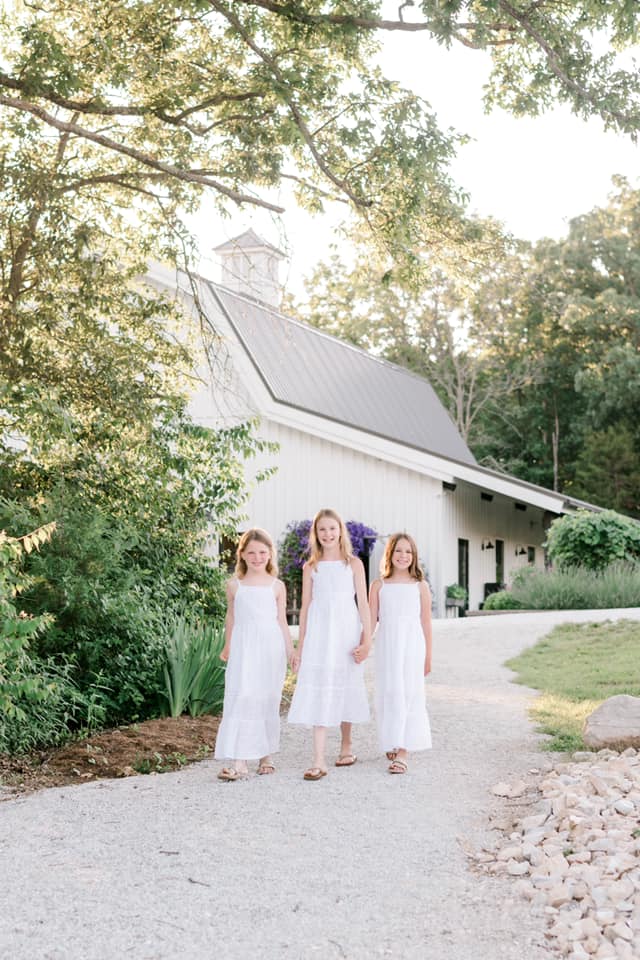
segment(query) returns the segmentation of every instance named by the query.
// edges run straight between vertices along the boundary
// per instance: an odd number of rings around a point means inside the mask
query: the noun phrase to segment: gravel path
[[[0,959],[7,960],[163,960],[206,960],[282,960],[400,958],[404,960],[541,960],[550,956],[544,945],[544,922],[512,897],[509,882],[471,873],[462,846],[478,846],[487,835],[487,821],[494,802],[489,789],[499,780],[519,779],[540,762],[539,741],[525,715],[531,691],[511,683],[503,663],[559,622],[623,617],[640,619],[640,610],[507,615],[435,622],[434,672],[427,685],[435,749],[412,757],[409,775],[392,777],[377,753],[374,724],[356,730],[359,761],[353,768],[334,769],[319,783],[305,783],[300,776],[309,759],[310,737],[305,729],[284,727],[277,775],[229,785],[215,780],[218,765],[210,760],[173,774],[108,781],[46,791],[0,803]]]

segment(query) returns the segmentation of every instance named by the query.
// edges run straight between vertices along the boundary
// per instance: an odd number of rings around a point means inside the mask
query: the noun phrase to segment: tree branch
[[[95,143],[112,151],[129,157],[145,166],[163,173],[174,179],[189,183],[195,183],[210,187],[238,204],[249,203],[282,214],[285,209],[261,199],[240,193],[209,177],[155,159],[147,154],[72,122],[61,121],[40,107],[30,102],[9,96],[0,95],[0,104],[34,115],[47,124],[62,132],[68,133]]]
[[[304,140],[308,147],[318,167],[333,184],[337,187],[358,207],[371,207],[373,202],[355,194],[346,182],[335,175],[316,147],[311,132],[306,124],[298,107],[291,95],[285,95],[284,99]],[[237,16],[216,0],[209,0],[211,6],[224,16],[235,28],[247,44],[253,51],[270,69],[283,90],[289,90],[289,85],[284,76],[271,56],[260,48],[245,29]]]
[[[241,102],[262,97],[264,93],[257,91],[250,91],[243,93],[229,94],[219,93],[187,108],[175,115],[167,114],[163,108],[134,105],[116,106],[105,104],[97,97],[82,101],[70,99],[59,94],[51,87],[46,85],[34,89],[33,84],[9,75],[0,70],[0,86],[20,92],[29,97],[40,97],[61,108],[81,113],[101,116],[146,117],[154,116],[166,123],[178,126],[185,126],[184,121],[195,113],[229,102]],[[197,132],[197,128],[188,127],[193,132]]]
[[[435,33],[440,29],[440,25],[433,21],[411,22],[402,19],[394,20],[356,16],[349,14],[311,14],[294,6],[292,2],[280,3],[275,0],[235,0],[236,3],[242,3],[251,7],[259,7],[289,20],[311,26],[316,26],[324,24],[355,27],[367,30],[377,30],[415,32],[430,31]],[[495,22],[484,27],[493,31],[507,31],[515,29],[511,23]],[[463,22],[455,25],[457,30],[477,30],[479,25],[472,22]]]
[[[631,132],[634,139],[638,127],[639,117],[634,117],[615,110],[606,108],[600,98],[571,77],[563,66],[557,51],[546,40],[542,34],[530,21],[526,12],[519,11],[507,0],[498,0],[500,5],[522,28],[527,35],[536,42],[545,55],[549,66],[552,72],[562,83],[566,87],[580,98],[590,103],[601,116],[609,117]]]

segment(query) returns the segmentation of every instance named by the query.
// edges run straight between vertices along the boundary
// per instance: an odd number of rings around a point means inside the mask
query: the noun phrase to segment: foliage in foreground
[[[10,537],[0,530],[0,752],[15,753],[26,751],[40,743],[56,743],[65,739],[71,722],[82,712],[89,722],[99,719],[99,712],[94,709],[91,696],[83,696],[71,676],[69,666],[38,657],[33,650],[34,643],[51,621],[50,615],[29,616],[17,606],[20,596],[31,584],[31,579],[22,570],[23,559],[51,540],[56,524],[49,524],[20,537]]]
[[[183,613],[175,616],[169,626],[169,632],[163,648],[164,658],[163,668],[164,694],[169,715],[176,718],[188,710],[192,717],[219,712],[223,701],[225,668],[219,658],[224,642],[224,626],[193,618]]]
[[[552,738],[548,746],[551,750],[572,750],[584,748],[581,733],[584,720],[604,699],[619,694],[640,695],[640,625],[633,621],[622,620],[614,622],[560,625],[535,645],[507,663],[508,667],[518,673],[517,682],[541,691],[541,695],[532,702],[531,711],[541,730]]]
[[[558,569],[544,570],[531,567],[525,568],[517,574],[510,589],[490,595],[485,602],[484,609],[489,610],[519,609],[534,610],[611,609],[633,607],[640,607],[640,563],[613,563],[601,570],[594,570],[587,567],[566,567]]]

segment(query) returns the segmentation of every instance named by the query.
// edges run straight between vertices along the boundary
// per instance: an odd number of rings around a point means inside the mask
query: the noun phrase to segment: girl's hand
[[[300,661],[300,656],[297,651],[293,651],[289,659],[290,668],[293,673],[297,673],[299,669]]]
[[[225,645],[221,652],[219,656],[220,660],[226,663],[228,661],[229,655],[229,647]]]
[[[368,656],[370,651],[370,646],[364,643],[360,643],[352,652],[353,658],[356,663],[360,663],[364,661]]]
[[[424,677],[428,676],[431,672],[432,667],[431,666],[431,662],[430,658],[425,660],[424,671]]]

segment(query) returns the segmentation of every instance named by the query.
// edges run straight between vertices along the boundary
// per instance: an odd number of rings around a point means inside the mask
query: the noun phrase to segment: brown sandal
[[[405,761],[395,758],[388,768],[389,773],[394,774],[405,774],[408,769],[408,765]]]
[[[315,781],[319,780],[327,775],[327,770],[317,767],[311,767],[304,772],[303,779],[309,781]]]
[[[346,753],[348,754],[340,755],[335,762],[335,766],[339,767],[350,766],[356,763],[357,759],[356,755],[352,753]]]
[[[240,771],[233,767],[225,767],[217,775],[218,779],[227,782],[233,782],[239,780],[244,780],[248,778],[248,772]]]
[[[260,763],[256,771],[258,775],[269,775],[275,773],[276,769],[275,765],[270,761],[266,761]]]

